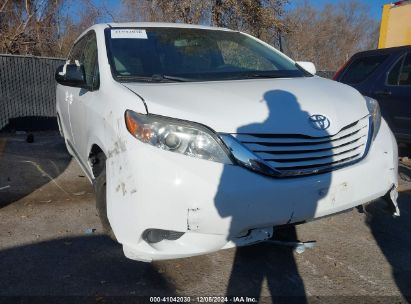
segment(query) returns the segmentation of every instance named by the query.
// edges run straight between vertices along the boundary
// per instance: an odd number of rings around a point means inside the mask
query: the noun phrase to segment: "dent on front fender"
[[[132,226],[128,229],[124,224],[128,225],[139,220],[139,215],[134,212],[135,210],[133,203],[136,199],[138,189],[136,187],[133,173],[129,169],[128,159],[124,153],[115,151],[117,152],[110,154],[106,161],[107,201],[107,216],[113,231],[118,241],[122,243],[124,239],[131,237],[135,241],[138,239],[136,234],[130,236],[126,235],[133,232]]]
[[[135,175],[130,168],[129,162],[130,158],[127,152],[131,140],[135,140],[128,132],[125,127],[124,117],[118,116],[111,110],[106,119],[105,131],[106,145],[106,164],[107,216],[117,240],[121,243],[126,236],[122,233],[117,233],[123,225],[123,223],[129,223],[136,220],[136,215],[132,213],[134,209],[131,204],[137,192],[135,180]],[[120,230],[127,232],[124,228]]]

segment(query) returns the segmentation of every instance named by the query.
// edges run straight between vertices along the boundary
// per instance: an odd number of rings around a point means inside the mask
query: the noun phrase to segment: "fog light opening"
[[[156,229],[148,229],[144,231],[142,236],[145,241],[149,243],[157,243],[164,240],[176,240],[180,238],[185,232],[172,231],[168,230]]]

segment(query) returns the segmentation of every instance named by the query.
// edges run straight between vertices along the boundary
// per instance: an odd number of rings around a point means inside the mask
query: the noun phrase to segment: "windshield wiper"
[[[248,74],[243,75],[247,78],[281,78],[285,77],[284,75],[276,74],[263,74],[255,73],[252,73]]]
[[[161,81],[168,80],[178,82],[184,82],[195,81],[196,79],[181,77],[169,75],[159,74],[153,74],[152,77],[153,81]]]
[[[152,77],[143,76],[131,75],[118,75],[115,77],[121,81],[128,82],[133,82],[137,81],[142,82],[153,82],[153,81]]]
[[[197,79],[187,78],[181,77],[168,75],[158,74],[153,74],[150,78],[150,76],[126,75],[117,75],[117,78],[122,81],[129,82],[133,82],[137,81],[142,82],[171,82],[169,81],[176,82],[183,82],[194,81]]]

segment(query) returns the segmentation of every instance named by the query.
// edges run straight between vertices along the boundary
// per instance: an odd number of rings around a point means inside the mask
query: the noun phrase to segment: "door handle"
[[[388,90],[381,90],[379,91],[375,91],[375,94],[378,95],[392,95],[392,92]]]

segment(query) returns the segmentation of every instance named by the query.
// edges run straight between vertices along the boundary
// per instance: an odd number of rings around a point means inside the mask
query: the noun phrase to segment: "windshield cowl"
[[[299,74],[287,72],[285,73],[245,73],[234,75],[226,75],[222,74],[214,75],[211,78],[210,75],[204,75],[203,78],[201,74],[193,75],[178,76],[170,75],[163,75],[155,74],[150,77],[138,76],[117,76],[117,79],[121,82],[134,82],[157,83],[172,83],[179,82],[177,83],[188,82],[220,81],[238,80],[267,79],[291,78],[300,77],[305,77]],[[312,75],[310,74],[307,76],[312,77]]]

